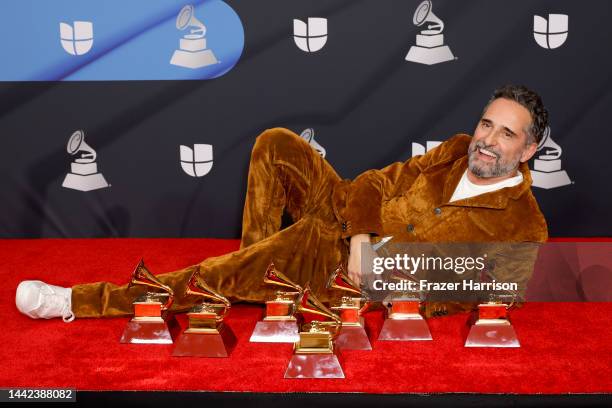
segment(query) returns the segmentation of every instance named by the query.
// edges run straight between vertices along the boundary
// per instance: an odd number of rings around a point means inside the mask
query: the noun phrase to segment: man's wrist
[[[369,242],[370,238],[370,234],[358,234],[350,237],[350,244],[351,250],[356,247],[360,246],[361,244],[365,242]]]

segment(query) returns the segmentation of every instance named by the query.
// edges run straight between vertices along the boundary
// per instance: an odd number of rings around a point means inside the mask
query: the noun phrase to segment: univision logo
[[[328,35],[327,24],[327,18],[310,17],[306,23],[298,19],[293,19],[294,33],[294,39],[295,43],[302,51],[309,52],[315,52],[321,50],[326,44]]]
[[[60,40],[62,46],[66,52],[72,55],[83,55],[90,51],[93,45],[93,23],[88,21],[75,21],[72,25],[62,22],[60,24]]]
[[[185,173],[193,177],[202,177],[209,173],[213,165],[213,146],[209,144],[196,144],[191,148],[184,145],[180,145],[180,163],[182,168]]]
[[[562,14],[549,14],[547,19],[538,15],[534,15],[533,29],[534,33],[534,38],[538,45],[547,49],[554,49],[563,45],[568,37],[568,15]]]
[[[412,145],[412,157],[423,155],[436,147],[442,143],[441,141],[427,141],[425,145],[418,143],[413,142]]]

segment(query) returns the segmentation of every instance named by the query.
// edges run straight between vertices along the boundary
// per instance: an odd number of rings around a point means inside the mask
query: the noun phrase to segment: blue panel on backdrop
[[[209,79],[219,77],[233,68],[241,56],[244,45],[244,30],[239,17],[229,5],[219,0],[106,0],[3,0],[0,16],[0,52],[3,62],[0,67],[0,81],[107,80],[160,80]]]

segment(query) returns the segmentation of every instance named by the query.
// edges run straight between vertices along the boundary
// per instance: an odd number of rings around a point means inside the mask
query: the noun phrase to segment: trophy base
[[[266,320],[257,322],[257,323],[249,341],[252,342],[275,343],[294,343],[299,341],[299,336],[298,327],[296,321],[279,321],[281,320],[273,321],[264,321]]]
[[[334,343],[339,349],[350,350],[372,350],[372,348],[368,336],[364,327],[358,326],[345,326],[343,325]]]
[[[204,50],[197,51],[175,50],[175,51],[171,59],[170,64],[187,68],[195,69],[219,63],[213,52],[209,48]]]
[[[427,65],[432,65],[448,61],[454,60],[455,58],[448,46],[443,46],[428,48],[417,46],[412,46],[405,58],[406,61],[419,63]]]
[[[143,344],[172,344],[175,337],[176,339],[180,327],[173,315],[164,321],[160,317],[158,321],[134,320],[129,321],[125,330],[120,340],[120,343]]]
[[[426,321],[419,315],[414,315],[419,317],[399,319],[386,318],[384,322],[383,327],[379,335],[378,340],[389,341],[415,341],[432,340],[432,337]]]
[[[228,357],[236,344],[236,338],[233,332],[229,326],[223,324],[220,328],[218,333],[190,333],[184,332],[179,338],[173,351],[172,356],[179,357],[200,357],[221,358]]]
[[[291,359],[285,373],[284,378],[341,378],[345,378],[343,371],[338,358],[336,354],[294,354]]]
[[[545,172],[533,170],[531,171],[533,183],[533,185],[540,188],[549,189],[555,188],[571,184],[572,183],[566,171],[562,170],[553,172]]]
[[[101,173],[98,173],[85,175],[70,173],[68,173],[65,178],[62,184],[62,187],[68,188],[80,191],[90,191],[109,187],[109,184]]]
[[[509,321],[497,319],[480,319],[471,327],[465,343],[465,347],[488,347],[517,348],[520,346],[516,333]]]

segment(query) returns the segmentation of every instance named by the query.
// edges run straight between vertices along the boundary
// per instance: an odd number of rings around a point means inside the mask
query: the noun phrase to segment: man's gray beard
[[[468,167],[471,172],[478,177],[485,178],[501,177],[513,173],[518,167],[520,157],[509,163],[501,163],[498,157],[492,167],[484,163],[481,167],[476,163],[478,159],[476,159],[477,154],[480,147],[476,146],[476,150],[470,152],[468,159]]]

